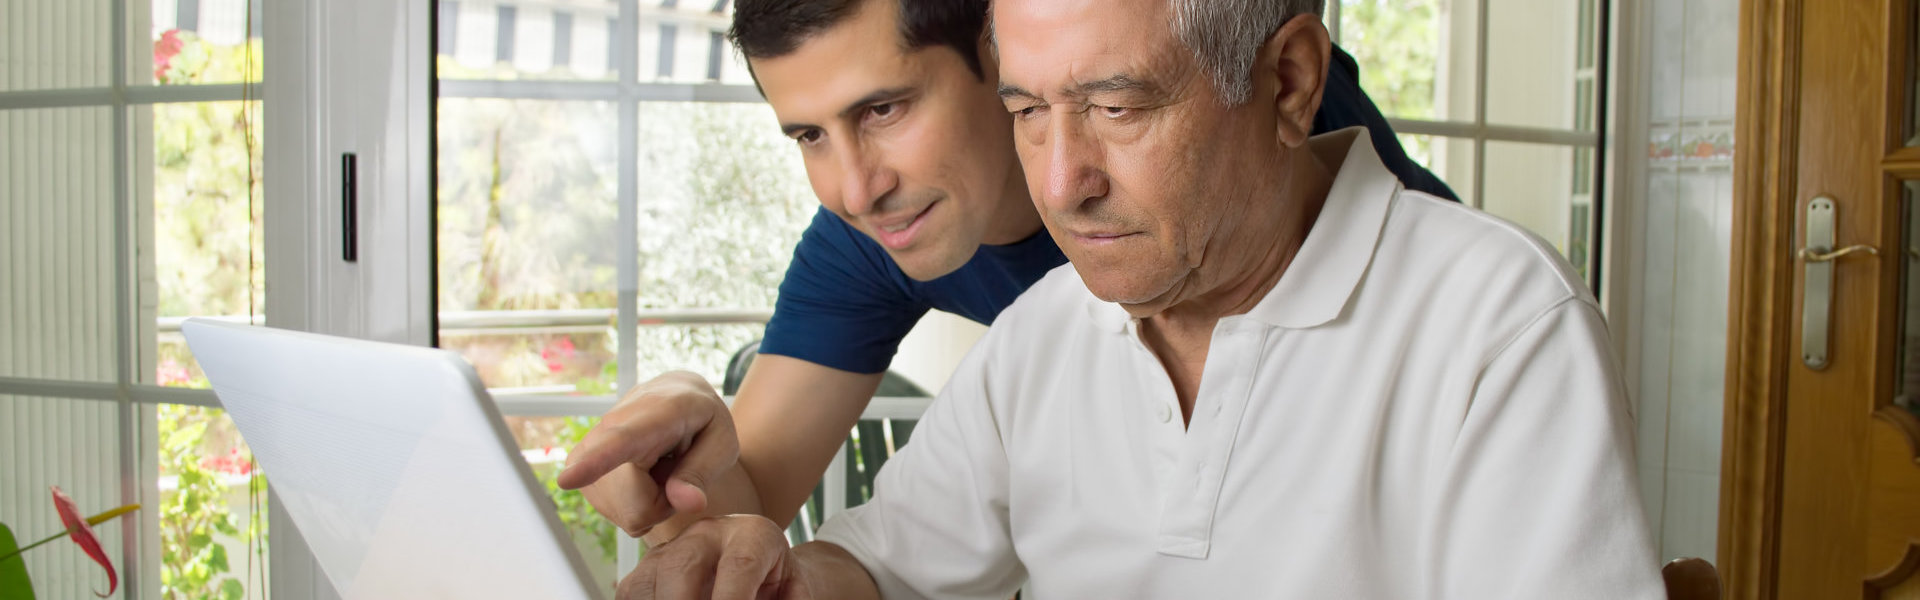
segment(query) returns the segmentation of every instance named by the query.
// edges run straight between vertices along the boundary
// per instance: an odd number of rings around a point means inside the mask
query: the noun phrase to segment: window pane
[[[1524,226],[1550,243],[1573,263],[1583,277],[1587,274],[1587,261],[1592,225],[1591,193],[1576,193],[1576,160],[1591,161],[1591,154],[1576,152],[1575,147],[1488,141],[1486,151],[1486,182],[1483,208],[1488,212]]]
[[[1896,382],[1894,403],[1920,416],[1920,403],[1915,400],[1920,394],[1920,275],[1914,271],[1920,266],[1920,206],[1920,182],[1906,181],[1903,186],[1901,221],[1903,247],[1900,253],[1902,278],[1900,316],[1902,334],[1897,348],[1896,363],[1901,376]]]
[[[691,83],[714,82],[751,85],[751,77],[731,44],[725,43],[724,36],[731,24],[732,3],[691,0],[684,2],[673,0],[639,0],[641,9],[637,37],[639,80],[646,81]]]
[[[262,124],[260,103],[217,102],[166,104],[152,106],[152,209],[139,215],[151,232],[151,241],[142,245],[141,256],[154,262],[141,270],[143,295],[155,299],[151,315],[141,323],[153,323],[152,344],[141,355],[149,362],[141,371],[142,380],[166,386],[208,387],[179,332],[179,323],[187,317],[219,317],[241,322],[264,323],[265,301],[261,161]]]
[[[1354,56],[1358,64],[1361,85],[1384,114],[1394,117],[1434,120],[1472,121],[1475,115],[1477,3],[1469,1],[1417,0],[1340,0],[1341,47]]]
[[[780,133],[770,107],[763,104],[643,103],[640,112],[639,305],[643,313],[650,310],[696,308],[770,310],[797,239],[818,208],[793,143]],[[688,368],[718,378],[728,358],[744,344],[759,337],[761,327],[732,325],[695,328],[651,327],[641,329],[640,358],[643,374],[669,368]]]
[[[441,79],[500,79],[611,80],[618,78],[618,64],[614,59],[619,3],[613,0],[580,0],[565,2],[501,2],[477,0],[440,0],[437,5],[437,68]]]
[[[90,381],[116,381],[117,375],[114,239],[113,139],[111,111],[105,107],[0,111],[0,140],[7,140],[0,154],[0,333],[0,376]]]
[[[1574,0],[1488,0],[1487,83],[1487,119],[1489,123],[1557,129],[1576,129],[1581,123],[1577,116],[1584,108],[1591,115],[1595,75],[1592,47],[1597,37],[1593,33],[1596,23],[1592,17],[1593,3]],[[1581,45],[1586,44],[1589,50],[1582,52]]]
[[[223,598],[236,591],[246,598],[265,597],[268,576],[266,482],[231,420],[220,409],[162,404],[154,409],[158,464],[157,489],[151,491],[159,500],[151,509],[157,518],[161,561],[158,586],[161,598]]]
[[[1470,201],[1475,173],[1473,143],[1472,139],[1416,134],[1398,134],[1399,140],[1410,159],[1426,168],[1447,183],[1462,200]]]
[[[561,519],[601,590],[610,597],[619,578],[615,545],[616,535],[623,535],[608,521],[597,513],[581,492],[561,490],[554,481],[565,462],[568,449],[574,447],[599,419],[594,417],[537,418],[523,417],[506,417],[505,421],[537,478],[552,497]]]
[[[20,544],[28,544],[65,530],[52,503],[49,486],[58,486],[73,499],[82,514],[92,515],[121,505],[118,422],[118,406],[111,402],[50,398],[0,396],[0,474],[0,523],[6,523]],[[64,540],[35,549],[23,556],[38,598],[92,598],[94,591],[107,589],[103,572],[74,544]],[[123,565],[123,526],[138,525],[139,513],[94,528],[94,533],[117,565]],[[123,587],[113,598],[127,597]]]
[[[12,0],[0,5],[0,92],[65,88],[105,87],[111,85],[111,42],[109,38],[112,3],[108,0]]]
[[[1909,2],[1908,9],[1909,18],[1907,36],[1910,41],[1907,68],[1909,82],[1907,136],[1906,145],[1911,146],[1920,146],[1920,2]]]
[[[478,99],[444,99],[439,103],[438,158],[438,249],[442,346],[466,355],[489,387],[558,393],[610,390],[615,362],[610,336],[616,303],[618,227],[615,109],[613,103]]]
[[[264,62],[261,43],[263,0],[151,0],[150,37],[134,47],[135,59],[150,58],[152,66],[152,83],[166,85],[238,83],[245,81],[260,81],[261,66]]]

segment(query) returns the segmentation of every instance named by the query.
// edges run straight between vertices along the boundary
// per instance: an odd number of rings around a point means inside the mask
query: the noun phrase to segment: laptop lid
[[[220,401],[254,453],[278,498],[304,537],[325,574],[344,598],[598,598],[602,597],[542,487],[534,477],[471,366],[452,352],[189,318],[181,329]]]

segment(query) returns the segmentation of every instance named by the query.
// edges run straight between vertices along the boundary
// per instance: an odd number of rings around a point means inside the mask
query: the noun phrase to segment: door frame
[[[1804,0],[1741,0],[1739,23],[1736,137],[1741,148],[1734,155],[1734,205],[1720,505],[1716,562],[1728,598],[1771,598],[1778,567],[1778,525],[1782,506],[1787,358],[1797,354],[1791,349],[1794,295],[1792,270],[1797,181],[1800,65],[1799,32]]]
[[[1799,351],[1793,347],[1800,316],[1796,299],[1798,212],[1807,190],[1800,189],[1802,105],[1802,34],[1806,11],[1840,9],[1801,0],[1742,0],[1740,18],[1737,138],[1741,147],[1735,156],[1735,195],[1718,549],[1717,563],[1729,598],[1775,598],[1783,571],[1781,533],[1785,521],[1789,375],[1798,372]],[[1883,207],[1856,203],[1852,210],[1868,210],[1882,215],[1876,229],[1846,243],[1868,243],[1884,249],[1877,265],[1873,323],[1899,322],[1896,307],[1901,274],[1900,261],[1884,260],[1902,239],[1896,211],[1889,217]],[[1920,177],[1920,149],[1899,149],[1901,118],[1895,117],[1870,153],[1890,157],[1875,167],[1877,176]],[[1910,52],[1912,16],[1905,1],[1874,2],[1870,10],[1886,11],[1892,25],[1884,39],[1883,56],[1902,56]],[[1902,60],[1886,62],[1885,73],[1868,73],[1881,79],[1888,96],[1867,101],[1882,110],[1907,106],[1912,89]],[[1876,379],[1866,386],[1876,398],[1890,397],[1894,342],[1873,334],[1874,353],[1865,370]]]

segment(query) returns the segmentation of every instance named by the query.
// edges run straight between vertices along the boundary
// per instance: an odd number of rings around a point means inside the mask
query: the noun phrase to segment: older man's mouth
[[[1110,244],[1139,235],[1141,232],[1070,232],[1071,236],[1077,243],[1088,246],[1098,246]]]

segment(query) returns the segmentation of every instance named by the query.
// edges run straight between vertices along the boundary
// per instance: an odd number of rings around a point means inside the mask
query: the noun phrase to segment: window
[[[465,39],[495,40],[505,21],[469,7],[502,3],[446,0],[439,5],[436,199],[439,343],[468,357],[491,389],[540,478],[550,483],[565,450],[583,435],[619,389],[668,369],[693,369],[718,382],[732,354],[759,337],[794,243],[817,207],[797,157],[722,34],[732,18],[725,6],[689,6],[672,2],[513,2],[517,43],[510,54],[472,50]],[[556,503],[597,576],[610,590],[619,571],[614,531],[576,493],[555,491]],[[553,56],[528,57],[530,40],[555,40]],[[605,55],[604,65],[560,58]],[[582,32],[603,32],[607,37],[582,43]]]
[[[61,530],[46,488],[60,485],[89,513],[136,501],[145,508],[97,531],[124,576],[120,597],[235,597],[262,592],[266,571],[262,481],[253,470],[243,443],[216,405],[177,329],[180,321],[194,315],[258,321],[263,305],[259,196],[261,131],[262,2],[255,0],[29,0],[11,4],[0,31],[11,42],[0,47],[0,194],[0,257],[0,411],[0,473],[0,518],[24,538]],[[81,597],[103,588],[93,565],[68,544],[28,555],[28,568],[41,598]]]
[[[1362,86],[1389,119],[1411,156],[1446,181],[1463,201],[1526,227],[1559,249],[1590,284],[1596,283],[1601,200],[1597,198],[1601,85],[1600,58],[1608,53],[1599,27],[1603,18],[1596,0],[1339,0],[1329,3],[1327,19],[1335,41],[1358,60]]]

